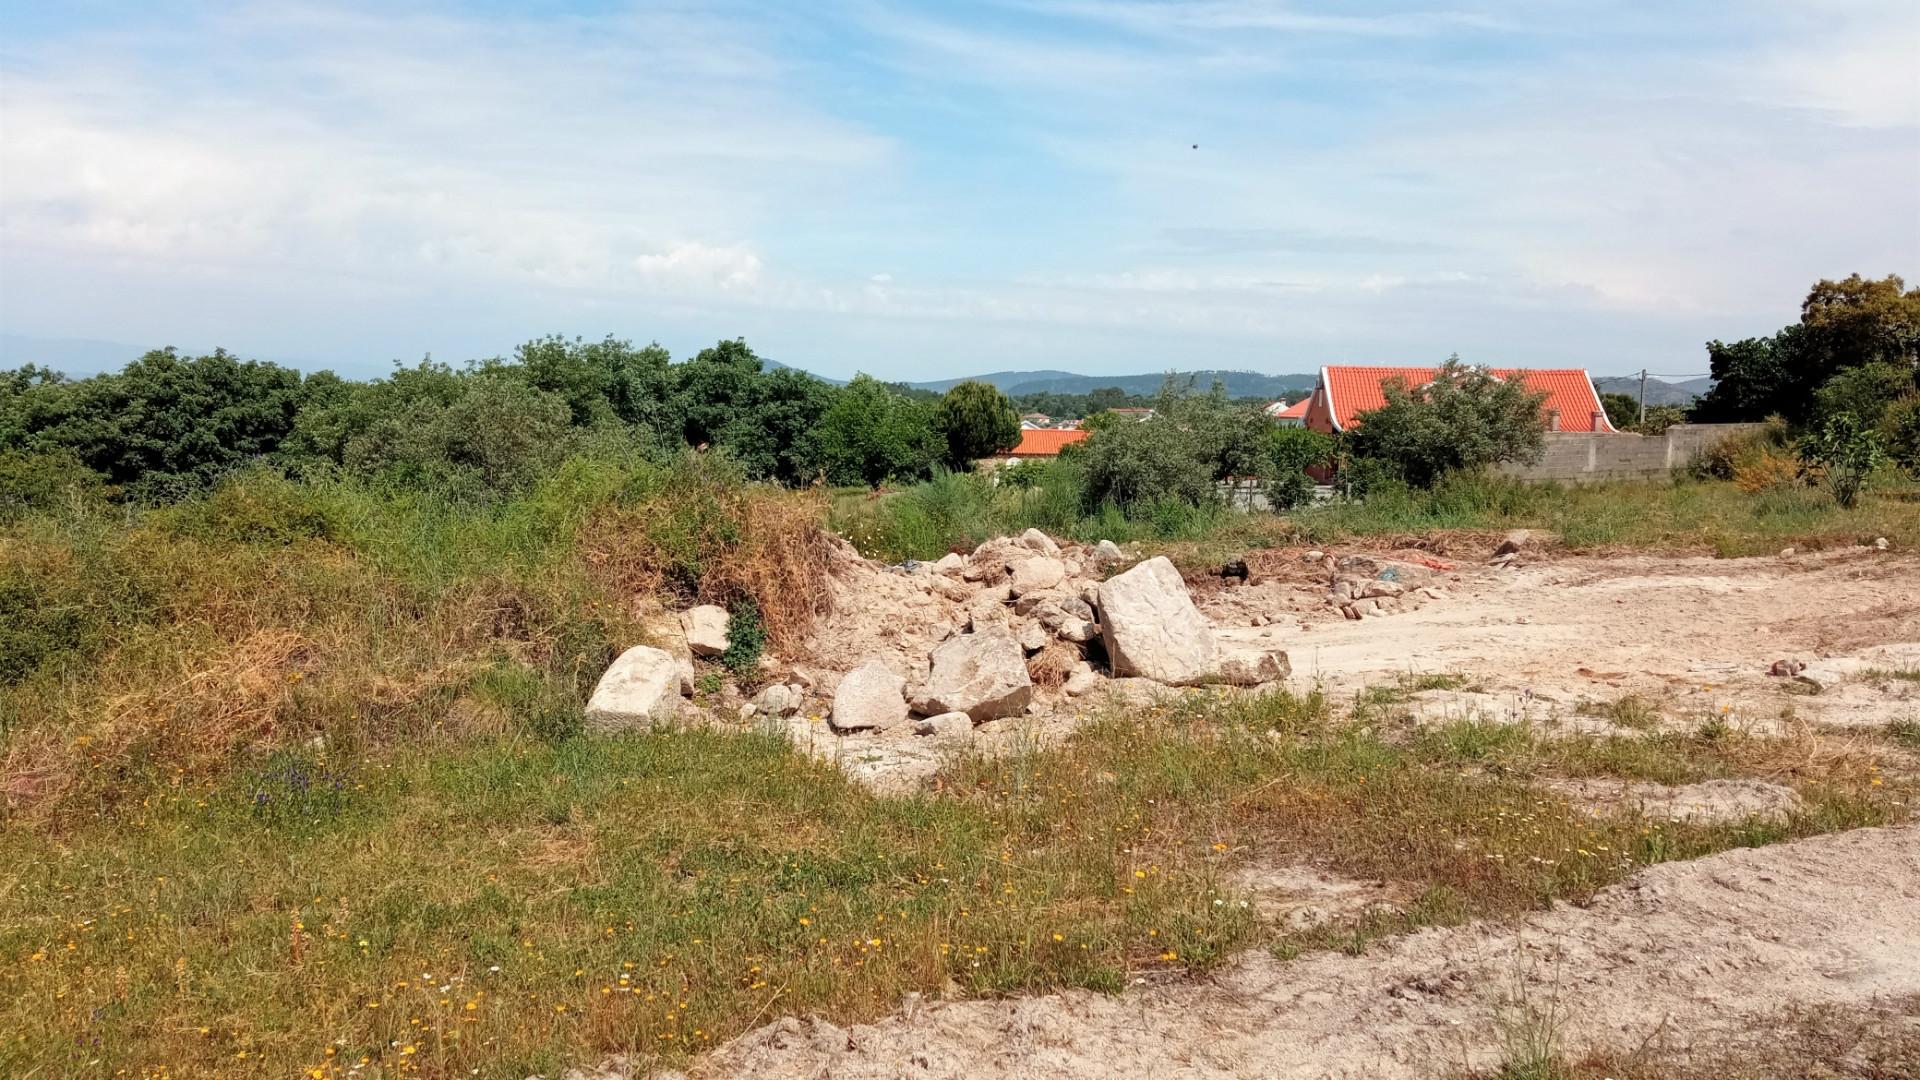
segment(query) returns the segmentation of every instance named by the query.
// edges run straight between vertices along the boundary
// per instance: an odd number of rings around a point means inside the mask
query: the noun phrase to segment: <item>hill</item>
[[[1706,377],[1679,382],[1670,382],[1649,378],[1646,384],[1646,402],[1649,406],[1662,405],[1688,406],[1697,397],[1705,394],[1713,385],[1713,379]],[[1594,377],[1595,389],[1602,393],[1620,393],[1637,398],[1641,383],[1637,376]]]
[[[1151,395],[1159,390],[1168,373],[1160,372],[1129,375],[1084,375],[1065,371],[1043,369],[1024,371],[1003,371],[958,378],[910,383],[914,388],[943,391],[965,380],[987,382],[1012,395],[1035,393],[1084,394],[1107,387],[1117,387],[1130,394]],[[1196,387],[1206,390],[1216,379],[1224,384],[1230,396],[1271,398],[1311,390],[1317,378],[1316,374],[1304,373],[1275,375],[1249,371],[1200,370],[1171,373],[1182,379],[1192,378]]]

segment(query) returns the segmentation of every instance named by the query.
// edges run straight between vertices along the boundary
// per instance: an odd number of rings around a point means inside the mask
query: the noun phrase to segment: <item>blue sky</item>
[[[1920,272],[1920,6],[1909,1],[1688,3],[1273,3],[1260,0],[1010,0],[974,3],[208,3],[0,2],[0,333],[234,350],[365,375],[425,355],[464,361],[548,332],[662,341],[678,355],[741,334],[763,354],[826,374],[918,379],[1030,366],[1113,373],[1208,367],[1300,372],[1329,362],[1467,360],[1681,373],[1704,371],[1703,341],[1765,333],[1794,318],[1807,285],[1820,276]]]

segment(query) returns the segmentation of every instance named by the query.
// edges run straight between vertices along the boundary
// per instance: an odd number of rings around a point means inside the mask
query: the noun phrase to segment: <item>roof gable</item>
[[[1089,436],[1089,432],[1079,429],[1023,429],[1019,443],[1008,453],[1015,457],[1041,457],[1058,455],[1065,446],[1084,440]]]

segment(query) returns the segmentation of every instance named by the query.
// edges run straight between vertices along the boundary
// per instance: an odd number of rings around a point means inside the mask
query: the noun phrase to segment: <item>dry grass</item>
[[[1027,660],[1027,669],[1030,677],[1037,688],[1049,691],[1056,690],[1068,679],[1075,667],[1082,659],[1077,647],[1053,639],[1040,651]]]

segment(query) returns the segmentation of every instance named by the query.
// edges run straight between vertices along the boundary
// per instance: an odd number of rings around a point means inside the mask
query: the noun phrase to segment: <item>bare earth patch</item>
[[[1802,804],[1795,790],[1782,785],[1747,779],[1715,780],[1680,786],[1591,778],[1587,779],[1548,781],[1545,786],[1566,796],[1573,805],[1596,815],[1609,815],[1625,810],[1639,813],[1650,820],[1712,824],[1731,823],[1755,818],[1772,821],[1784,820]]]
[[[1214,1078],[1413,1078],[1497,1063],[1500,1022],[1522,999],[1537,1006],[1556,998],[1567,1015],[1565,1042],[1569,1055],[1632,1051],[1659,1031],[1710,1044],[1793,1008],[1866,1006],[1920,992],[1920,830],[1894,828],[1861,830],[1656,867],[1600,894],[1588,908],[1557,907],[1507,925],[1490,923],[1416,933],[1361,957],[1324,953],[1289,962],[1249,953],[1212,982],[1145,989],[1115,998],[1076,992],[1021,1000],[914,1004],[882,1022],[845,1029],[812,1020],[784,1019],[734,1041],[700,1065],[696,1076],[858,1080],[900,1077],[1046,1080],[1119,1076]]]

